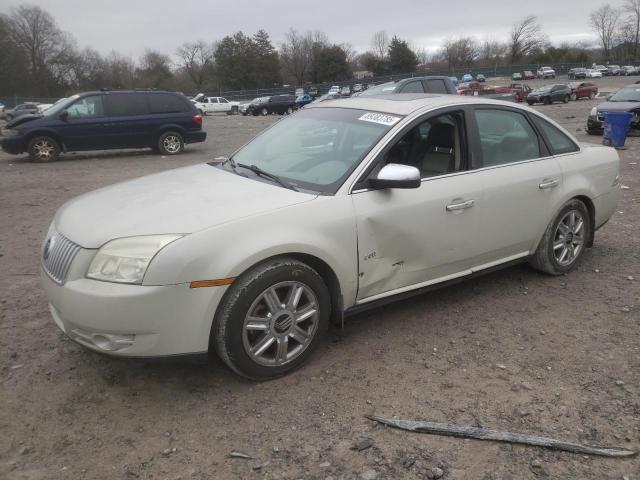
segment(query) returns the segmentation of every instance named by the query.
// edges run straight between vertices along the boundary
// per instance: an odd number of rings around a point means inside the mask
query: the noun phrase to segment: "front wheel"
[[[219,307],[212,327],[210,344],[224,362],[235,372],[249,379],[264,380],[280,376],[300,366],[311,354],[318,344],[328,325],[331,305],[328,289],[322,277],[313,269],[307,265],[291,258],[281,258],[257,265],[237,279],[229,289]]]
[[[260,112],[263,116],[267,116],[269,112],[268,109],[263,107]]]
[[[563,97],[563,103],[568,103],[570,100],[570,96],[568,94]]]
[[[531,101],[527,101],[527,102],[529,106],[533,106],[535,102]]]
[[[582,201],[574,199],[566,203],[547,228],[534,255],[530,259],[530,264],[538,270],[551,275],[561,275],[574,268],[578,260],[583,254],[591,234],[591,225],[589,212]]]
[[[60,152],[60,147],[57,141],[48,136],[40,136],[32,139],[29,142],[27,150],[32,160],[43,162],[55,161],[58,157]]]
[[[158,149],[161,154],[166,155],[173,155],[181,153],[184,149],[184,142],[182,137],[178,132],[169,131],[171,132],[166,132],[161,135],[158,141]]]

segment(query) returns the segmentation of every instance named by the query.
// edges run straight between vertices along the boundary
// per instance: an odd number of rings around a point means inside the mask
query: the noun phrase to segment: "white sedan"
[[[602,78],[602,73],[600,70],[594,69],[588,69],[586,75],[587,78]]]
[[[510,103],[466,97],[403,94],[391,96],[361,97],[314,104],[275,124],[226,160],[171,170],[107,187],[71,200],[58,210],[42,248],[42,279],[55,323],[72,339],[93,350],[119,356],[154,356],[214,352],[236,373],[255,380],[279,376],[299,366],[317,346],[330,321],[339,322],[347,314],[517,262],[528,261],[534,268],[555,276],[572,270],[614,211],[619,197],[619,158],[614,148],[578,143],[572,135],[536,110]]]

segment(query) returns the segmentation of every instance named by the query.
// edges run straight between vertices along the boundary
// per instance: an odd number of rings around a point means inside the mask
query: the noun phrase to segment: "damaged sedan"
[[[636,136],[640,134],[640,84],[634,84],[622,88],[612,95],[607,97],[605,102],[591,109],[587,122],[587,132],[590,134],[601,134],[603,131],[604,117],[604,112],[629,112],[633,114],[630,126]]]
[[[594,234],[614,213],[619,195],[619,158],[614,148],[580,143],[559,125],[533,109],[495,100],[449,95],[397,94],[314,103],[273,125],[227,159],[158,173],[111,186],[72,199],[57,211],[41,250],[42,280],[54,321],[71,339],[92,350],[119,357],[142,357],[200,353],[217,354],[234,372],[257,381],[280,376],[300,366],[313,353],[331,321],[339,324],[346,315],[519,262],[528,262],[535,268],[552,276],[568,273],[594,241]]]

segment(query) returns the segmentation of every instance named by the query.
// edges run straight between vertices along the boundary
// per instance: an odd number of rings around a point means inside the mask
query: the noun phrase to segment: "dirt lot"
[[[204,119],[210,139],[176,158],[161,158],[146,151],[69,155],[55,164],[32,164],[26,157],[0,156],[0,479],[203,479],[250,478],[278,479],[431,478],[442,469],[444,479],[640,479],[640,459],[606,459],[504,444],[413,434],[376,426],[364,414],[430,419],[540,434],[583,443],[640,448],[640,141],[634,137],[620,153],[625,188],[617,215],[596,235],[595,245],[571,274],[553,279],[522,265],[350,318],[343,331],[334,329],[307,366],[283,379],[257,384],[239,379],[215,359],[209,364],[189,360],[137,361],[104,358],[66,340],[51,320],[38,279],[40,242],[56,209],[71,197],[114,182],[225,155],[278,118],[216,116]],[[572,130],[583,129],[588,112],[599,100],[537,107]],[[352,450],[355,443],[368,438],[373,446],[362,451]],[[245,452],[253,459],[229,458],[230,451]],[[626,84],[626,79],[601,80],[602,85]],[[579,140],[600,142],[577,130]]]

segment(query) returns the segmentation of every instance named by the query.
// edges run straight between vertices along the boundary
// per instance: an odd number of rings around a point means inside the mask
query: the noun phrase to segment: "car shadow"
[[[118,150],[95,151],[78,153],[79,152],[71,152],[61,154],[58,159],[52,162],[41,162],[36,160],[32,160],[27,154],[22,154],[18,156],[11,156],[6,159],[6,163],[13,164],[52,164],[77,161],[81,161],[85,162],[92,161],[98,161],[112,159],[120,159],[143,158],[147,157],[157,159],[162,159],[188,157],[204,153],[199,149],[186,147],[184,151],[177,155],[163,155],[154,152],[150,149]]]

